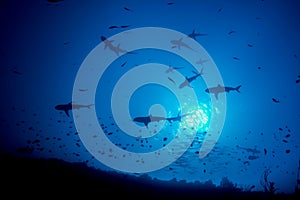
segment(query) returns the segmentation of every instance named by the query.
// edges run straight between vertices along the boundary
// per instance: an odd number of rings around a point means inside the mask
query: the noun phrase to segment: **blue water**
[[[234,91],[226,93],[226,116],[219,140],[208,155],[200,159],[198,153],[208,131],[213,109],[211,100],[215,95],[204,92],[207,87],[204,79],[200,76],[190,83],[198,100],[198,107],[191,107],[187,101],[183,106],[171,90],[164,86],[152,83],[138,87],[129,99],[128,107],[130,118],[127,123],[133,123],[146,131],[144,123],[132,122],[133,118],[151,114],[169,118],[189,113],[182,113],[183,108],[190,112],[195,112],[193,116],[183,117],[181,122],[175,120],[171,123],[166,120],[149,123],[149,137],[136,137],[125,132],[114,118],[111,105],[112,93],[121,78],[135,68],[148,63],[158,63],[168,67],[178,67],[176,71],[184,77],[193,77],[197,69],[185,59],[170,52],[158,49],[140,49],[131,54],[125,54],[115,59],[103,73],[96,87],[94,107],[99,125],[109,140],[117,147],[124,150],[137,153],[153,152],[168,145],[179,133],[184,132],[195,136],[187,151],[174,162],[158,170],[146,172],[149,176],[162,180],[184,180],[188,182],[212,180],[217,186],[224,176],[243,189],[255,184],[255,190],[263,190],[260,179],[266,169],[271,169],[269,180],[274,182],[279,192],[292,193],[296,184],[300,154],[299,148],[300,98],[300,46],[299,10],[300,4],[296,1],[249,1],[219,1],[215,0],[185,1],[136,1],[132,0],[116,1],[72,1],[66,0],[57,2],[37,1],[29,3],[13,0],[7,0],[0,3],[1,42],[0,51],[1,110],[0,123],[2,128],[1,135],[1,152],[10,152],[38,158],[59,158],[69,162],[83,162],[100,170],[119,171],[98,161],[82,141],[75,125],[73,111],[68,118],[65,112],[54,109],[57,104],[66,104],[72,101],[75,80],[83,63],[93,49],[102,43],[101,36],[108,38],[124,31],[146,27],[159,27],[173,30],[188,35],[194,32],[204,34],[195,38],[210,56],[220,73],[225,86],[234,87],[241,85],[240,92]],[[181,83],[173,80],[174,72],[166,73],[166,78],[177,86]],[[205,75],[208,64],[197,65],[199,71],[203,66]],[[99,55],[99,64],[107,58]],[[113,25],[129,27],[108,28]],[[133,80],[128,79],[124,87]],[[17,152],[26,149],[31,152]]]

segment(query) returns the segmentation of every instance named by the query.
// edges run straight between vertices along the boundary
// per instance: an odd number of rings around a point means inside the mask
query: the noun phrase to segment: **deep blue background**
[[[167,1],[95,1],[66,0],[56,3],[44,1],[4,1],[0,2],[0,76],[1,98],[0,102],[1,151],[17,153],[18,148],[34,147],[34,151],[28,154],[33,157],[58,158],[72,162],[76,161],[85,162],[102,170],[111,170],[94,159],[82,144],[74,126],[72,118],[54,109],[55,105],[71,102],[73,83],[80,65],[91,50],[101,42],[100,37],[103,35],[109,37],[126,29],[151,26],[169,28],[189,35],[194,30],[208,35],[197,37],[197,41],[202,45],[214,60],[226,85],[234,87],[241,84],[241,93],[232,92],[227,95],[227,112],[225,124],[221,137],[214,149],[208,156],[200,160],[193,148],[170,166],[148,174],[162,180],[173,179],[191,181],[203,181],[210,180],[219,185],[221,178],[226,176],[240,187],[256,186],[255,190],[262,190],[259,180],[265,169],[270,168],[272,172],[269,177],[281,192],[293,192],[296,183],[298,162],[300,155],[299,147],[300,137],[299,125],[300,121],[300,83],[296,83],[300,74],[300,4],[296,1],[263,1],[259,0],[249,1],[219,1],[215,0],[185,1],[174,0],[172,6]],[[146,61],[148,57],[128,60],[125,67],[131,68]],[[252,153],[236,146],[259,150],[255,159],[249,159]],[[131,25],[123,29],[108,29],[112,25]],[[162,138],[153,144],[157,148],[164,142]],[[177,65],[169,60],[159,61],[167,65]],[[125,145],[128,141],[122,140],[113,142]],[[272,98],[279,99],[279,103],[272,102]],[[112,126],[108,129],[115,131],[117,127]],[[111,119],[105,119],[107,123],[111,123]],[[121,59],[116,65],[123,63]],[[197,79],[199,85],[202,79]],[[124,10],[129,7],[132,11]],[[188,77],[193,73],[187,72]],[[203,98],[210,98],[208,94]],[[177,114],[175,108],[172,113]]]

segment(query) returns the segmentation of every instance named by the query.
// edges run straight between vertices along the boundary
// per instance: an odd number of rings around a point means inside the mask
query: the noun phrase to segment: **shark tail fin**
[[[200,75],[203,75],[204,74],[203,71],[205,69],[202,68],[200,72]]]
[[[194,74],[198,74],[196,71],[192,70],[192,71]]]
[[[240,90],[239,90],[241,86],[242,85],[240,85],[236,87],[235,90],[240,93]]]
[[[90,107],[94,105],[94,104],[90,104],[86,106],[89,108],[92,108]]]

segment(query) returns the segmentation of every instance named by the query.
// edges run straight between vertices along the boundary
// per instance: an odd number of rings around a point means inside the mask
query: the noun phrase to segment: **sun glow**
[[[186,130],[197,131],[203,131],[203,132],[208,130],[209,114],[210,113],[209,110],[208,106],[205,104],[201,104],[203,105],[198,105],[198,107],[192,107],[184,110],[188,110],[188,113],[182,113],[182,117],[183,116],[180,123],[180,128]]]

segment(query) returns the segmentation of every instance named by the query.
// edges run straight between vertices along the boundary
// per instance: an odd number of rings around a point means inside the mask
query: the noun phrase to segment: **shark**
[[[188,34],[188,38],[189,37],[195,40],[196,40],[196,37],[201,36],[205,36],[208,34],[197,33],[196,34],[195,29],[193,29],[192,33]]]
[[[108,40],[106,37],[102,36],[101,37],[102,42],[104,42],[105,46],[104,45],[104,49],[108,48],[114,52],[115,52],[118,57],[120,54],[121,53],[132,53],[125,50],[120,48],[120,44],[119,44],[116,46],[115,47],[112,43],[115,41],[113,40]]]
[[[260,152],[258,149],[254,148],[250,148],[242,147],[238,145],[235,146],[239,149],[241,149],[254,154],[259,154]]]
[[[136,117],[132,120],[135,122],[143,123],[148,129],[148,124],[151,122],[157,122],[161,121],[166,120],[170,123],[174,122],[175,121],[179,121],[179,122],[181,121],[183,117],[184,117],[190,114],[187,114],[181,115],[178,113],[179,114],[175,117],[169,117],[167,118],[159,116],[154,116],[150,114],[149,116],[137,117]]]
[[[191,82],[195,80],[198,76],[202,76],[203,74],[203,68],[202,68],[200,73],[197,73],[193,71],[193,73],[197,74],[195,75],[190,77],[186,77],[185,80],[186,81],[184,81],[179,85],[179,89],[180,89],[186,86],[191,87],[192,87],[190,84]]]
[[[55,109],[58,110],[64,111],[67,116],[70,117],[69,112],[71,110],[83,108],[89,108],[95,104],[82,105],[80,104],[72,104],[72,102],[71,102],[67,104],[59,104],[55,106]]]
[[[210,60],[208,59],[204,59],[203,61],[200,57],[199,61],[196,62],[196,64],[202,65],[206,62]]]
[[[183,67],[175,67],[169,66],[169,67],[165,72],[165,73],[169,73],[174,71],[175,70],[185,68]]]
[[[222,86],[219,84],[215,87],[207,88],[205,91],[205,92],[214,94],[216,99],[218,100],[218,94],[221,93],[225,92],[236,91],[240,93],[240,90],[239,90],[241,86],[242,85],[240,85],[236,87],[232,87]]]
[[[158,116],[154,116],[150,114],[149,116],[137,117],[136,117],[132,120],[135,122],[143,123],[148,129],[148,124],[151,122],[158,122],[164,120],[168,119],[167,118]]]
[[[177,40],[173,40],[169,41],[174,45],[172,48],[176,48],[177,47],[180,51],[181,47],[185,47],[191,50],[197,52],[187,44],[182,41],[183,40],[182,36],[181,38]]]
[[[165,119],[170,123],[172,123],[174,121],[179,121],[179,123],[182,119],[184,117],[190,114],[179,115],[181,114],[177,113],[179,114],[175,117],[170,117]]]

